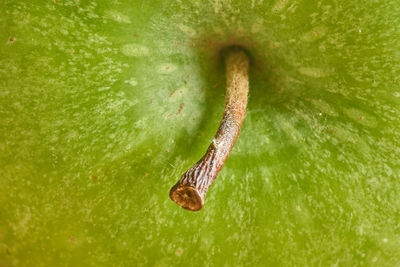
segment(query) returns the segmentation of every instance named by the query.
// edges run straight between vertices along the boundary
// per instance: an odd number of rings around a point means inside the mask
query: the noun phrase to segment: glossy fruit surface
[[[48,1],[22,1],[2,0],[0,6],[0,266],[279,266],[394,266],[400,262],[400,15],[400,6],[397,0],[379,1],[264,1],[260,0],[242,1],[213,0],[207,1],[99,1],[60,0]],[[250,94],[247,114],[239,138],[227,163],[208,193],[203,210],[197,214],[185,211],[169,199],[168,192],[184,171],[203,155],[216,130],[224,108],[225,80],[223,67],[218,56],[219,48],[235,43],[247,47],[254,59],[250,72]]]

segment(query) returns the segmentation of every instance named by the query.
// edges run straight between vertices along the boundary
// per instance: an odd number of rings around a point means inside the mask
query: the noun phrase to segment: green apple
[[[395,0],[333,1],[287,0],[211,0],[207,1],[185,0],[157,1],[97,0],[2,0],[0,7],[0,266],[380,266],[397,266],[400,261],[400,22],[400,4]],[[249,103],[240,136],[226,165],[209,191],[202,211],[195,214],[182,209],[169,199],[168,192],[184,171],[203,155],[217,128],[224,108],[225,81],[224,67],[218,55],[220,49],[232,43],[246,47],[252,56]]]

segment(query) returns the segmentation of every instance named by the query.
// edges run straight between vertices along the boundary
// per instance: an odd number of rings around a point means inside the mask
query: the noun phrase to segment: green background
[[[398,0],[372,1],[253,0],[249,1],[217,0],[202,1],[188,0],[159,1],[1,0],[0,8],[0,266],[358,266],[400,266],[400,6]],[[249,48],[253,58],[250,74],[250,94],[247,113],[239,139],[218,179],[210,189],[202,211],[194,213],[182,209],[169,199],[168,192],[183,172],[202,156],[216,131],[224,106],[225,83],[224,68],[218,56],[218,49],[233,42]]]

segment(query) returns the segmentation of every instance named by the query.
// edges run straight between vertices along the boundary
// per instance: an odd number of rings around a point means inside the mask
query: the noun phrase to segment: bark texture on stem
[[[246,110],[248,92],[249,86],[248,77],[249,59],[246,53],[240,48],[230,48],[225,55],[225,59],[227,82],[226,102],[223,117],[217,132],[205,155],[193,166],[183,174],[181,178],[170,191],[170,198],[185,209],[193,211],[199,211],[203,206],[205,197],[209,187],[213,182],[224,165],[238,137],[245,114]]]

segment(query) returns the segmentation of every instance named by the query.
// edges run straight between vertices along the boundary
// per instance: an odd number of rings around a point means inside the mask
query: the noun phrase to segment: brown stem
[[[170,198],[184,208],[193,211],[199,211],[203,206],[205,197],[209,187],[213,182],[224,165],[238,137],[245,114],[246,110],[248,90],[248,75],[249,59],[245,52],[239,48],[235,47],[229,49],[226,53],[225,58],[227,81],[227,88],[225,110],[220,125],[216,134],[205,155],[193,166],[183,174],[181,178],[170,191]]]

